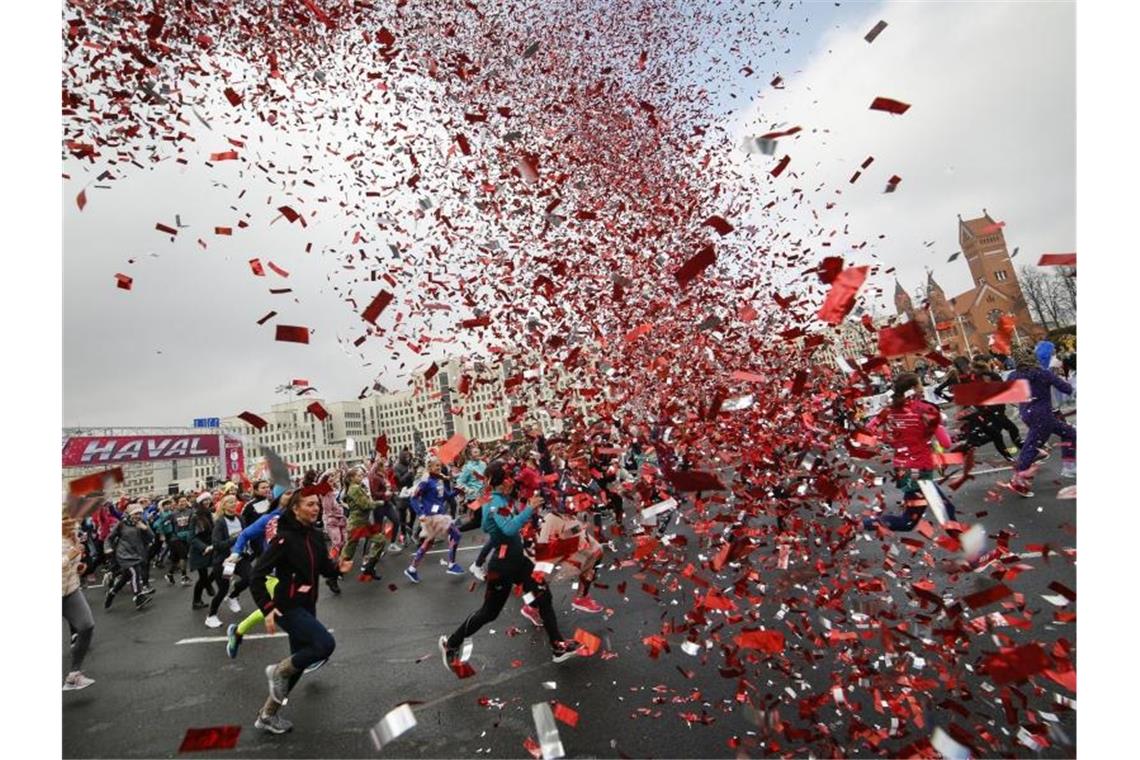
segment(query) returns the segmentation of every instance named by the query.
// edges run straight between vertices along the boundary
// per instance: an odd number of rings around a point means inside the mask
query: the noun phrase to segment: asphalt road
[[[236,661],[224,655],[224,629],[206,629],[202,612],[190,610],[191,588],[169,587],[157,572],[152,607],[138,613],[123,594],[109,613],[102,610],[103,588],[86,591],[97,621],[94,642],[84,670],[97,683],[81,692],[62,693],[64,757],[174,757],[187,728],[241,724],[237,747],[208,755],[259,757],[529,757],[524,741],[536,737],[530,706],[553,699],[579,712],[577,727],[557,724],[567,757],[708,757],[763,756],[786,752],[802,756],[821,745],[766,731],[735,697],[741,679],[723,676],[724,656],[718,645],[691,656],[680,647],[683,636],[669,636],[671,649],[652,660],[642,638],[661,631],[663,620],[680,624],[692,601],[691,586],[678,584],[676,573],[659,577],[627,567],[605,571],[595,597],[608,608],[601,616],[571,611],[569,583],[554,586],[560,625],[567,637],[580,627],[603,638],[602,654],[554,665],[543,635],[519,614],[519,601],[509,601],[501,617],[475,637],[471,662],[477,675],[461,680],[441,665],[435,641],[479,606],[481,596],[470,577],[449,578],[432,554],[421,568],[423,583],[413,587],[402,575],[407,553],[382,560],[383,580],[369,585],[346,579],[340,598],[322,589],[318,616],[334,631],[337,649],[327,666],[303,678],[282,713],[296,725],[286,736],[265,735],[251,726],[266,693],[264,667],[288,654],[284,637],[246,640]],[[918,576],[934,578],[943,597],[957,597],[990,585],[996,568],[1022,565],[1025,571],[1005,583],[1025,598],[1020,611],[1003,610],[1001,603],[965,613],[966,620],[1004,611],[1011,618],[1032,620],[1027,628],[1001,623],[961,645],[962,663],[976,663],[981,652],[995,650],[997,634],[1017,643],[1036,640],[1049,649],[1061,638],[1076,646],[1076,623],[1053,623],[1056,606],[1043,598],[1052,580],[1076,590],[1075,552],[1041,557],[1040,544],[1057,551],[1075,548],[1076,500],[1057,501],[1059,463],[1056,452],[1037,477],[1037,498],[986,500],[1009,471],[981,474],[954,495],[962,522],[982,521],[992,541],[1005,529],[1011,551],[1021,554],[977,571],[958,572],[947,564],[948,555],[917,535],[859,538],[846,564],[855,575],[883,580],[884,590],[833,609],[802,607],[783,610],[788,620],[826,634],[825,617],[842,630],[856,630],[855,607],[914,621],[915,640],[900,638],[900,687],[931,698],[920,730],[907,718],[904,734],[884,739],[876,749],[848,734],[855,725],[890,727],[891,712],[878,710],[857,680],[847,684],[846,705],[829,701],[809,720],[797,721],[797,699],[830,692],[833,676],[848,672],[861,647],[819,645],[786,629],[788,644],[802,649],[782,667],[759,660],[745,668],[757,703],[762,695],[782,696],[781,719],[801,727],[823,724],[849,756],[895,755],[947,722],[988,729],[1006,755],[1059,757],[1075,756],[1075,712],[1055,703],[1054,693],[1077,696],[1045,679],[1017,685],[1015,723],[1010,725],[996,691],[969,665],[956,671],[963,683],[951,684],[926,655],[932,630],[944,625],[907,590]],[[818,577],[793,549],[787,570],[776,569],[774,541],[752,556],[767,595],[752,611],[769,629],[781,626],[781,607],[799,584],[801,602],[836,580]],[[418,725],[377,752],[368,731],[388,710],[412,700]],[[1040,753],[1016,738],[1030,711],[1052,715],[1059,729]],[[717,577],[717,586],[729,589],[742,570],[730,564]],[[67,625],[62,623],[62,671],[67,671]],[[699,563],[697,543],[685,527],[691,561]],[[902,536],[925,542],[916,552],[899,541]],[[659,599],[642,590],[647,581],[661,588]],[[474,546],[459,554],[465,567],[474,558]],[[242,618],[222,607],[225,624]],[[907,687],[905,677],[930,679]],[[894,574],[883,570],[889,556]]]

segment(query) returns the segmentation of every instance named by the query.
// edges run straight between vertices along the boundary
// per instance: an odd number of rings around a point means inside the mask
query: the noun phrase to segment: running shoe
[[[320,668],[328,662],[327,658],[318,661],[306,667],[303,673],[307,674],[312,672]]]
[[[217,615],[209,615],[205,621],[205,625],[210,628],[216,628],[221,626],[222,622]]]
[[[524,605],[521,609],[521,614],[537,627],[543,627],[543,623],[539,612],[536,607],[529,605]]]
[[[1075,461],[1069,460],[1065,460],[1062,464],[1060,475],[1062,478],[1075,479],[1077,475],[1076,465]]]
[[[67,676],[63,684],[62,691],[80,690],[83,689],[95,683],[95,681],[87,677],[80,671],[72,671]]]
[[[232,613],[239,613],[243,610],[240,603],[235,597],[229,597],[227,601],[228,606]]]
[[[460,658],[460,648],[451,648],[447,646],[448,636],[444,635],[439,638],[438,645],[441,655],[444,667],[450,671],[450,663]]]
[[[146,608],[152,601],[150,597],[140,593],[140,594],[134,596],[133,600],[137,611]]]
[[[236,659],[237,654],[243,637],[238,633],[236,624],[230,624],[227,629],[227,636],[226,653],[230,659]]]
[[[481,582],[486,580],[486,572],[483,567],[475,563],[473,563],[469,568],[472,575]]]
[[[164,577],[170,585],[174,585],[175,581],[172,573],[165,573]]]
[[[420,582],[420,578],[416,569],[412,567],[408,567],[404,572],[405,576],[412,582],[417,584]]]
[[[331,592],[338,595],[342,592],[337,578],[328,578],[326,581],[327,585]]]
[[[195,610],[207,608],[209,605],[201,601],[192,601],[192,610]]]
[[[148,596],[155,593],[155,588],[148,586],[144,586],[140,592],[140,594]]]
[[[291,722],[275,714],[271,716],[264,716],[259,714],[254,724],[255,728],[279,735],[287,732],[291,730],[293,726]]]
[[[1030,489],[1028,483],[1014,479],[1009,484],[1009,488],[1015,493],[1025,498],[1031,498],[1035,495]]]
[[[581,596],[574,599],[571,606],[575,610],[588,613],[596,613],[601,612],[604,608],[595,600],[587,596]]]
[[[456,563],[452,563],[447,569],[447,574],[460,576],[465,575],[466,571],[464,569],[460,564]]]
[[[271,698],[280,704],[284,703],[287,697],[288,691],[288,683],[287,679],[278,674],[278,664],[272,664],[267,666],[265,671]]]
[[[575,640],[564,640],[555,643],[552,648],[552,659],[554,663],[559,663],[571,658],[580,654],[581,644]]]
[[[190,586],[192,583],[191,579],[188,576],[182,575],[180,581],[181,586]]]
[[[391,554],[400,554],[403,550],[403,545],[397,542],[393,542],[388,545],[386,549],[386,553]]]
[[[109,610],[113,602],[116,593],[112,591],[108,590],[105,596],[104,605],[104,610]]]

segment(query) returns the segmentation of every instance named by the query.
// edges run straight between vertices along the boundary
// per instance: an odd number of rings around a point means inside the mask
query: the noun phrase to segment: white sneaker
[[[469,568],[472,575],[478,580],[482,582],[486,580],[486,572],[484,568],[474,563]]]
[[[217,628],[222,625],[222,621],[215,615],[210,615],[205,621],[205,625],[210,628]]]
[[[240,613],[242,609],[239,601],[235,598],[228,598],[227,604],[230,610],[235,613]]]
[[[85,688],[95,683],[94,679],[87,678],[81,671],[74,671],[68,674],[62,687],[63,691],[80,690]]]
[[[1077,478],[1077,470],[1075,461],[1069,460],[1064,461],[1059,475],[1064,478],[1073,479]]]

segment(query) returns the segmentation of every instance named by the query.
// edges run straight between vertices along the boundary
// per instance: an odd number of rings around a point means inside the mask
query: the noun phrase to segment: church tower
[[[954,319],[955,311],[951,306],[946,297],[940,285],[934,280],[932,272],[928,271],[927,289],[926,292],[928,301],[935,320],[940,323],[946,322]]]
[[[963,220],[959,214],[959,242],[970,269],[976,293],[980,297],[984,288],[992,289],[1006,298],[1001,310],[1014,314],[1019,324],[1031,332],[1039,331],[1030,314],[1008,251],[1001,223],[996,223],[984,208],[981,218]]]
[[[910,296],[896,279],[895,283],[896,285],[894,296],[894,301],[898,315],[906,315],[912,320],[914,319],[913,312],[913,304]]]

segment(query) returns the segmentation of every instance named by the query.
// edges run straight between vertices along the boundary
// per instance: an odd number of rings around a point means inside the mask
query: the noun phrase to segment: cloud
[[[971,219],[984,209],[1003,222],[1009,248],[1021,247],[1014,266],[1035,262],[1042,252],[1075,250],[1075,9],[1071,3],[893,3],[872,7],[828,32],[802,70],[785,76],[785,90],[770,89],[740,115],[735,127],[738,137],[761,134],[780,122],[805,128],[796,138],[781,138],[776,157],[750,156],[746,163],[763,171],[786,153],[790,155],[795,187],[821,188],[810,208],[785,201],[775,209],[826,236],[831,229],[840,230],[829,252],[845,253],[854,262],[865,263],[872,251],[909,289],[924,281],[927,265],[950,296],[972,287],[965,261],[946,262],[957,249],[957,214]],[[912,104],[901,117],[868,109],[878,95]],[[871,45],[862,38],[880,18],[889,26]],[[869,155],[876,159],[853,186],[848,180]],[[903,178],[896,193],[882,193],[891,174]],[[879,276],[891,314],[891,277]],[[840,247],[870,241],[866,249],[853,253]],[[825,193],[836,208],[826,212],[819,196]],[[814,210],[819,220],[805,216]]]

